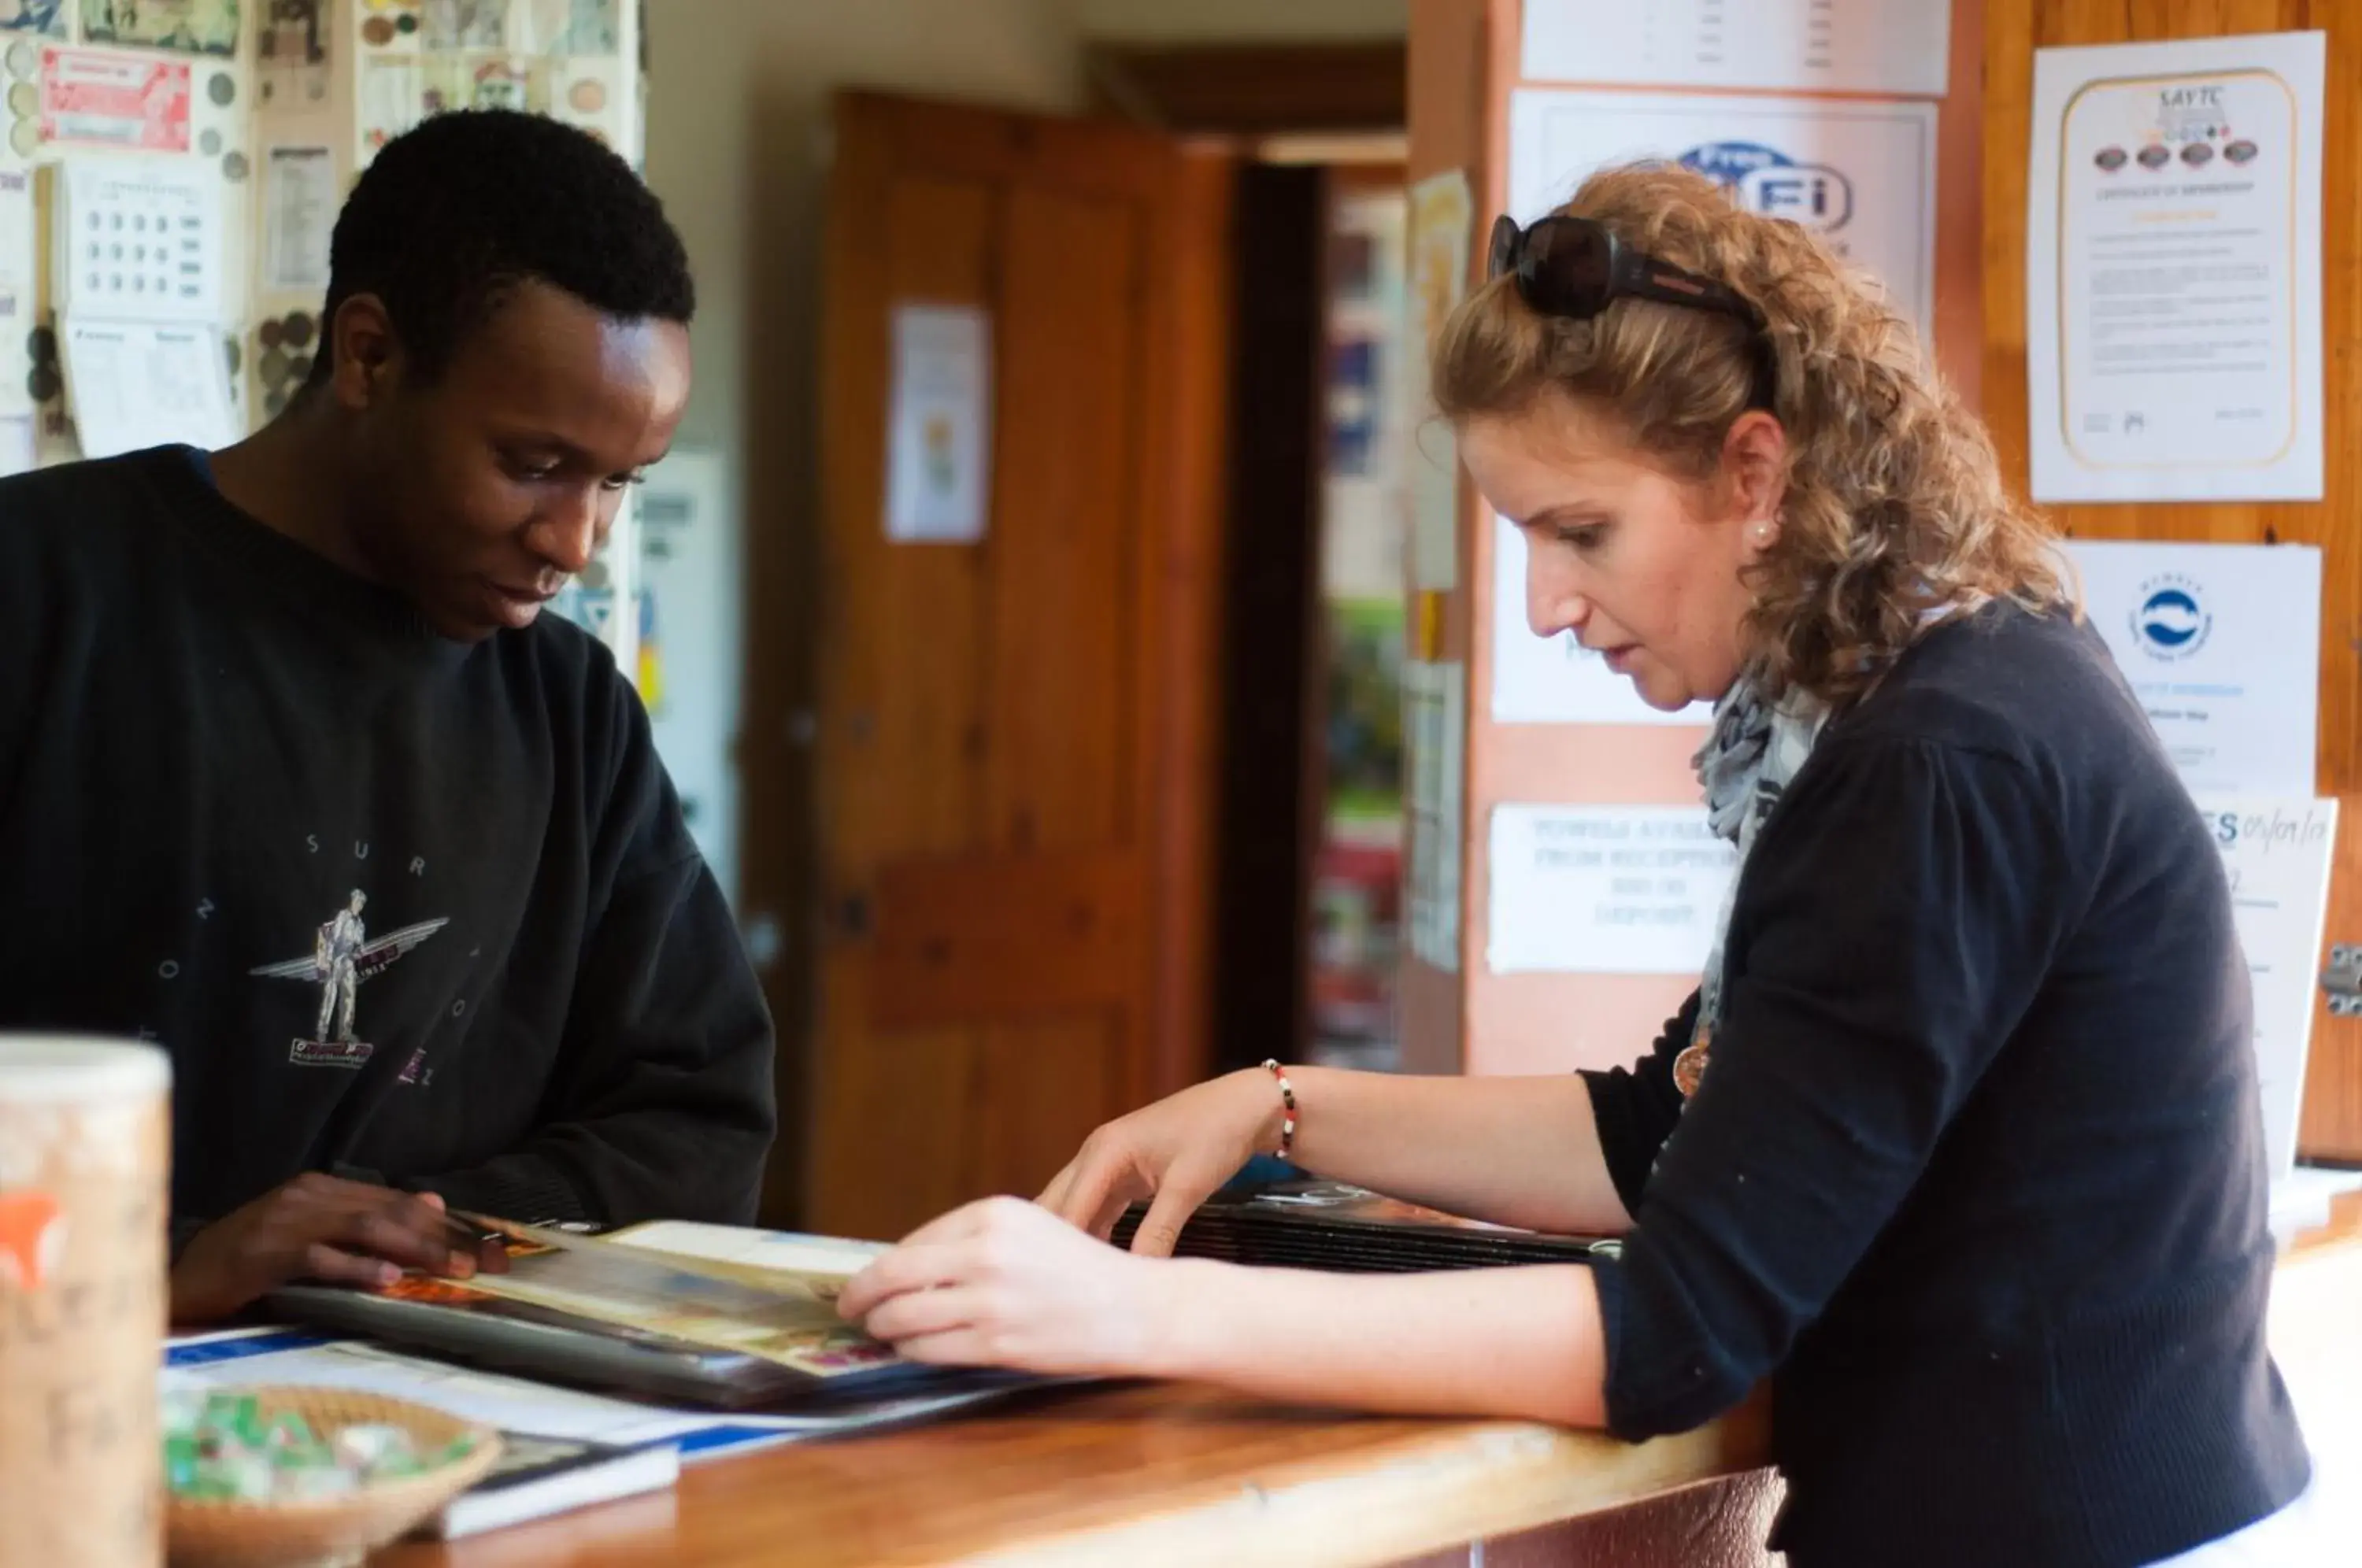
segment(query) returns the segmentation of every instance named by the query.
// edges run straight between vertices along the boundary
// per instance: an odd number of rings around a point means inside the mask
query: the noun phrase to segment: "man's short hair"
[[[334,317],[346,300],[366,293],[381,300],[411,363],[429,381],[444,373],[463,339],[489,318],[505,290],[530,280],[555,286],[613,318],[690,321],[695,293],[684,248],[657,198],[624,160],[590,134],[546,116],[507,110],[464,110],[436,115],[384,146],[357,182],[335,225],[322,344],[311,377],[315,385],[332,374]]]

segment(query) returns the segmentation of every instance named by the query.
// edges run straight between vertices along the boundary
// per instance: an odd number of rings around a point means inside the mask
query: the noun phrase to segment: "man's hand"
[[[482,1242],[472,1252],[447,1220],[442,1198],[308,1173],[256,1199],[193,1236],[170,1274],[171,1319],[174,1323],[201,1323],[225,1318],[284,1283],[298,1277],[380,1287],[391,1285],[406,1267],[459,1277],[506,1269],[506,1255],[496,1240]]]

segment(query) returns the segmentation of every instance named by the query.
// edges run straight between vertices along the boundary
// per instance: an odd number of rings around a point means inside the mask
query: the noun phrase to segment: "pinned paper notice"
[[[2324,492],[2325,436],[2323,225],[2327,35],[2314,31],[2036,50],[2027,207],[2025,322],[2031,496],[2038,502],[2320,500]]]
[[[2323,941],[2328,886],[2336,837],[2338,800],[2202,794],[2196,799],[2231,885],[2235,927],[2250,974],[2255,1045],[2269,1177],[2277,1183],[2293,1169],[2312,1024],[2316,1006],[2315,976]]]
[[[1714,835],[1702,807],[1505,804],[1495,808],[1490,829],[1488,966],[1496,973],[1528,971],[1693,975],[1702,969],[1711,946],[1714,922],[1738,865],[1734,846]]]
[[[93,319],[217,323],[222,318],[225,227],[221,185],[207,166],[185,159],[89,157],[70,160],[63,169],[62,199],[54,241],[56,277],[62,308]]]
[[[889,539],[903,542],[973,543],[985,536],[989,504],[992,384],[989,315],[978,307],[905,304],[894,310],[886,531]]]
[[[331,240],[338,203],[333,151],[326,146],[281,146],[269,149],[265,167],[265,205],[267,227],[263,275],[267,288],[290,292],[326,292],[329,280]]]
[[[237,437],[223,342],[212,327],[67,319],[61,339],[70,405],[84,457],[100,458],[179,442],[211,450],[229,445]]]

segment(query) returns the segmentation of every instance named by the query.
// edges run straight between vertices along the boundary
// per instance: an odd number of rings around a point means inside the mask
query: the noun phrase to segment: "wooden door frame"
[[[1313,248],[1314,292],[1325,297],[1329,263],[1326,213],[1351,192],[1407,183],[1401,153],[1357,146],[1350,161],[1299,156],[1297,148],[1272,157],[1284,142],[1407,137],[1410,92],[1407,32],[1401,37],[1328,43],[1184,46],[1102,45],[1090,50],[1087,61],[1095,108],[1148,126],[1231,138],[1247,160],[1319,165],[1322,241]],[[1297,789],[1287,961],[1291,979],[1281,1003],[1263,957],[1243,958],[1247,944],[1267,938],[1250,920],[1244,932],[1228,922],[1210,959],[1217,1042],[1211,1066],[1217,1070],[1269,1055],[1300,1059],[1311,1038],[1312,900],[1325,816],[1327,631],[1319,586],[1321,510],[1319,491],[1322,337],[1317,322],[1306,343],[1312,402],[1301,436],[1307,447],[1305,513],[1310,576],[1300,613],[1300,733],[1293,763]],[[1240,424],[1257,418],[1258,392],[1273,390],[1242,363],[1233,384],[1232,526],[1253,528],[1254,477],[1237,470],[1264,435],[1286,442],[1295,435]],[[1218,885],[1213,907],[1227,917],[1256,890]],[[1242,744],[1239,712],[1220,713],[1223,741],[1234,750]],[[1218,831],[1225,845],[1243,825],[1225,820]],[[1224,795],[1223,804],[1253,812],[1254,804]],[[1258,353],[1286,350],[1259,341]]]
[[[882,479],[828,454],[883,449],[889,374],[880,328],[891,309],[886,277],[867,260],[902,137],[924,141],[929,171],[993,179],[1045,168],[1086,190],[1111,130],[1137,138],[1140,165],[1162,171],[1165,196],[1153,215],[1142,284],[1153,374],[1142,423],[1145,519],[1134,602],[1141,609],[1138,723],[1131,747],[1147,884],[1143,969],[1148,1029],[1123,1087],[1134,1104],[1174,1091],[1200,1077],[1210,1049],[1208,983],[1216,838],[1213,817],[1217,680],[1231,300],[1228,269],[1234,160],[1227,149],[1189,145],[1135,127],[1064,121],[851,90],[835,97],[836,157],[828,193],[822,281],[827,309],[820,346],[820,556],[823,583],[841,575],[840,543],[882,525]],[[858,1004],[828,996],[825,979],[833,911],[856,890],[830,885],[838,866],[825,845],[832,782],[823,753],[815,753],[815,795],[820,831],[807,906],[822,936],[812,950],[811,1016],[801,1022],[795,1108],[812,1108],[824,1007]],[[820,724],[829,724],[842,677],[841,605],[824,586],[820,592]],[[822,1174],[810,1168],[820,1141],[807,1136],[795,1150],[793,1196],[783,1169],[771,1186],[778,1207],[800,1217]]]
[[[1210,982],[1215,1015],[1214,1072],[1252,1065],[1267,1057],[1299,1060],[1310,1026],[1311,893],[1321,801],[1323,678],[1319,538],[1323,374],[1322,313],[1328,174],[1316,167],[1244,168],[1238,178],[1233,244],[1234,330],[1254,351],[1238,356],[1229,381],[1228,566],[1224,619],[1216,944]]]

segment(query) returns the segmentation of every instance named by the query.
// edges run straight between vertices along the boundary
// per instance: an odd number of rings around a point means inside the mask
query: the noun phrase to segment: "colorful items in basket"
[[[470,1430],[431,1448],[423,1445],[407,1427],[389,1422],[362,1422],[323,1432],[299,1410],[284,1408],[266,1413],[261,1400],[250,1394],[176,1390],[164,1395],[163,1445],[167,1488],[178,1499],[259,1503],[321,1500],[349,1496],[381,1483],[420,1477],[467,1458],[484,1437]]]
[[[502,1451],[498,1433],[440,1409],[362,1390],[324,1386],[257,1385],[200,1392],[168,1385],[161,1411],[167,1555],[176,1568],[357,1568],[368,1551],[400,1538],[484,1477]]]

